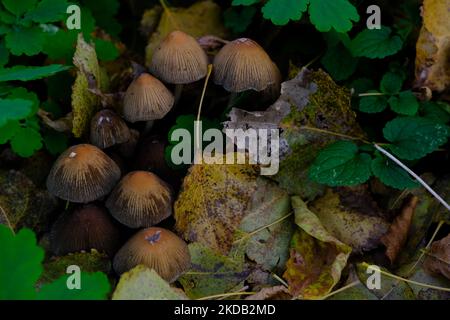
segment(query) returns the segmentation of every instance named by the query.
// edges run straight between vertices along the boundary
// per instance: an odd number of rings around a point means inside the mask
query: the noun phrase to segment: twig
[[[328,294],[320,298],[320,300],[324,300],[327,299],[332,296],[343,291],[344,291],[357,285],[360,284],[360,281],[357,280],[353,282],[336,290],[331,292]]]
[[[198,300],[205,300],[222,298],[227,297],[243,295],[252,295],[257,293],[255,292],[234,292],[230,293],[226,293],[213,295],[207,296],[201,298],[195,299]]]
[[[199,104],[197,115],[197,124],[196,129],[197,139],[195,143],[196,143],[196,150],[200,150],[200,128],[198,124],[200,120],[201,113],[202,107],[203,102],[206,91],[207,86],[210,76],[212,72],[213,65],[209,64],[203,88],[202,93]]]
[[[13,227],[5,211],[1,205],[0,204],[0,209],[2,213],[5,218],[7,224],[10,229],[15,236],[15,232]]]

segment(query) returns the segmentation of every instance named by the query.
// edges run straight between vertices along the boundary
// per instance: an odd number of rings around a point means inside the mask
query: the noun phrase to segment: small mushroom
[[[111,110],[105,109],[100,111],[95,114],[91,121],[90,132],[90,140],[92,144],[102,149],[108,148],[114,145],[123,143],[127,142],[130,138],[130,131],[127,126],[125,122],[114,112]]]
[[[214,60],[214,82],[219,85],[222,85],[227,91],[235,93],[241,92],[249,90],[261,91],[274,84],[278,81],[278,68],[274,69],[274,64],[264,49],[253,40],[246,38],[240,38],[228,43],[219,51]]]
[[[123,112],[124,118],[128,121],[133,123],[139,121],[149,121],[163,118],[168,113],[172,107],[174,102],[174,98],[171,92],[159,80],[147,73],[143,73],[134,80],[129,86],[125,94],[124,101]]]
[[[173,31],[162,41],[153,54],[150,66],[150,71],[160,79],[167,83],[176,84],[175,95],[175,103],[176,105],[180,97],[183,85],[197,81],[205,77],[207,73],[208,63],[208,59],[206,54],[197,41],[191,36],[181,31]]]
[[[120,250],[116,254],[113,261],[113,268],[119,275],[140,264],[142,264],[154,270],[164,279],[169,282],[175,281],[181,274],[189,269],[190,265],[190,256],[188,247],[184,241],[172,232],[163,228],[151,227],[140,231],[130,238]]]
[[[79,144],[71,147],[60,155],[54,164],[47,178],[47,187],[49,192],[53,195],[68,201],[82,203],[87,203],[103,197],[109,193],[120,178],[121,172],[119,168],[114,161],[107,156],[101,149],[89,144]]]
[[[155,225],[168,217],[172,214],[172,193],[170,187],[153,173],[145,171],[134,171],[127,174],[119,183],[107,199],[106,206],[114,217],[123,224],[131,228],[147,227]]]
[[[104,208],[92,204],[88,204],[75,209],[73,212],[68,211],[63,213],[57,220],[53,226],[50,235],[50,241],[51,251],[56,255],[63,255],[84,250],[96,249],[101,252],[105,252],[112,257],[120,245],[120,233],[118,228],[110,216]]]
[[[134,155],[138,142],[140,135],[139,131],[138,131],[134,129],[130,129],[130,139],[124,143],[120,144],[117,149],[120,154],[121,155],[125,158],[130,158]]]

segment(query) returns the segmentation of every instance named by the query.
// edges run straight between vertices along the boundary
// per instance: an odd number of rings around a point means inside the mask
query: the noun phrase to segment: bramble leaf
[[[56,22],[61,20],[65,16],[68,5],[67,0],[42,0],[35,8],[31,10],[26,14],[26,18],[30,19],[38,23],[43,23]]]
[[[273,24],[278,25],[283,25],[287,24],[290,20],[297,21],[301,19],[302,14],[306,11],[308,4],[309,0],[270,0],[263,6],[262,11],[264,18],[271,20]]]
[[[410,177],[407,172],[400,168],[400,167],[390,160],[381,156],[376,156],[376,158],[372,160],[371,166],[373,174],[378,178],[386,185],[395,188],[403,190],[405,189],[414,188],[419,186],[417,182]]]
[[[366,29],[358,34],[351,42],[350,49],[355,57],[382,58],[395,54],[403,47],[403,41],[398,35],[391,35],[392,32],[390,28],[384,26],[380,29]]]
[[[394,72],[387,72],[383,77],[381,81],[380,88],[381,92],[387,94],[395,94],[399,93],[403,84],[403,76]]]
[[[419,104],[416,98],[411,90],[401,92],[398,96],[393,96],[389,98],[388,102],[390,106],[393,111],[400,114],[412,116],[416,114],[419,108]]]
[[[347,0],[336,0],[332,1],[326,0],[309,0],[310,4],[309,9],[310,20],[319,32],[327,32],[333,29],[340,33],[344,33],[350,31],[352,27],[352,21],[358,22],[360,18],[355,7]]]
[[[347,48],[341,43],[328,49],[321,61],[325,68],[330,74],[334,80],[338,81],[345,80],[353,74],[356,69],[358,63],[358,59],[353,57]]]
[[[22,81],[26,81],[35,80],[48,77],[56,73],[69,69],[69,67],[57,64],[50,65],[37,67],[33,66],[25,66],[17,65],[13,67],[9,68],[4,68],[0,70],[0,81],[15,81],[17,80]]]
[[[359,106],[359,110],[363,112],[370,113],[376,113],[381,112],[386,109],[386,108],[388,104],[388,100],[387,96],[383,95],[374,95],[372,96],[365,96],[360,99]],[[379,93],[375,90],[371,90],[367,93]]]
[[[370,166],[371,157],[367,154],[363,153],[358,154],[358,147],[353,142],[347,141],[338,141],[328,146],[320,152],[309,170],[309,176],[311,179],[320,183],[332,186],[348,186],[355,185],[366,182],[371,175]]]

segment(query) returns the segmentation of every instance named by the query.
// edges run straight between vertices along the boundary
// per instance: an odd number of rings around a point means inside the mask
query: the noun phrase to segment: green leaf
[[[350,48],[354,56],[358,57],[379,58],[383,58],[397,53],[403,47],[403,42],[400,37],[395,35],[391,36],[391,28],[383,26],[381,29],[366,29],[358,34],[351,42]]]
[[[44,250],[37,246],[36,242],[36,238],[33,232],[28,229],[22,229],[15,235],[4,225],[0,225],[0,249],[2,257],[0,261],[0,300],[11,299],[33,299],[35,296],[35,290],[34,286],[42,272],[42,268],[41,263],[44,258]]]
[[[7,99],[21,99],[28,100],[32,102],[32,109],[31,113],[33,114],[37,112],[39,108],[40,101],[36,93],[27,91],[25,88],[19,87],[17,87],[12,89],[7,97]]]
[[[371,166],[373,174],[381,180],[385,185],[402,190],[411,188],[415,188],[419,186],[419,184],[411,178],[407,172],[390,160],[381,156],[377,156],[376,158],[372,160]]]
[[[401,92],[398,96],[393,96],[389,98],[388,102],[390,106],[393,111],[400,114],[412,116],[416,114],[419,108],[419,104],[416,97],[411,90]]]
[[[20,120],[25,118],[31,114],[32,110],[33,102],[29,100],[21,99],[0,99],[0,126],[5,125],[8,121],[15,120]]]
[[[370,89],[374,87],[374,84],[372,79],[366,78],[358,78],[351,82],[350,87],[351,88],[354,90],[355,94],[366,93],[364,92],[369,92]],[[370,92],[376,92],[378,91],[374,90]]]
[[[48,55],[49,58],[54,60],[65,59],[66,63],[71,63],[73,55],[75,51],[75,47],[77,39],[77,33],[60,29],[55,34],[47,33],[45,41],[43,48],[43,52]]]
[[[394,72],[387,72],[383,77],[381,81],[380,88],[381,92],[387,94],[395,94],[399,93],[402,87],[404,79],[403,79],[402,75],[398,74]]]
[[[437,122],[445,124],[449,122],[450,120],[450,105],[446,103],[441,102],[437,102],[427,101],[429,102],[425,102],[421,103],[421,111],[425,117]]]
[[[81,272],[80,277],[81,289],[69,289],[67,283],[68,281],[70,284],[70,279],[67,279],[72,275],[68,274],[63,276],[51,283],[42,285],[37,295],[38,300],[105,300],[111,289],[108,279],[104,273],[100,272],[91,273]]]
[[[119,56],[119,52],[115,45],[110,41],[108,41],[101,39],[94,39],[95,47],[98,59],[102,61],[110,61],[114,60]]]
[[[246,6],[252,5],[256,3],[258,3],[261,1],[259,0],[233,0],[232,3],[233,6],[241,5]]]
[[[287,24],[291,20],[296,21],[301,19],[302,14],[306,11],[309,0],[270,0],[263,6],[262,11],[264,18],[271,20],[273,24],[278,25],[283,25]]]
[[[352,27],[352,21],[358,22],[360,18],[355,7],[347,0],[335,0],[331,1],[327,0],[309,0],[310,2],[309,11],[310,19],[313,25],[315,25],[316,29],[321,32],[327,32],[333,29],[339,32],[344,33],[350,31]]]
[[[40,23],[45,23],[56,22],[61,20],[65,17],[66,11],[68,4],[66,0],[42,0],[37,6],[37,7],[33,9],[26,14],[26,18],[30,19],[35,22]]]
[[[117,36],[122,28],[118,22],[115,17],[119,10],[120,4],[118,0],[99,0],[95,1],[87,0],[83,0],[83,6],[87,8],[91,11],[92,15],[95,19],[97,26],[104,30],[109,34],[113,36]]]
[[[63,133],[55,131],[50,131],[43,135],[44,142],[47,149],[51,154],[56,155],[57,155],[63,152],[63,151],[67,149],[68,144],[68,140],[67,136]]]
[[[28,28],[15,28],[7,34],[5,38],[7,47],[13,55],[19,56],[23,54],[30,56],[35,55],[41,52],[43,47],[44,39],[44,33],[41,28],[35,26]]]
[[[0,67],[2,67],[8,63],[9,59],[9,52],[6,47],[4,41],[0,41]]]
[[[31,9],[33,9],[36,4],[39,0],[1,0],[1,1],[6,9],[12,13],[17,16],[21,16],[25,13]]]
[[[56,64],[50,65],[37,67],[33,66],[25,66],[17,65],[13,67],[0,69],[0,81],[15,81],[17,80],[22,81],[26,81],[35,80],[48,77],[56,73],[67,70],[71,67]]]
[[[388,100],[387,96],[383,95],[375,95],[371,96],[365,96],[361,97],[359,105],[359,110],[366,113],[376,113],[381,112],[386,109],[386,108],[388,104]],[[375,90],[371,90],[367,93],[379,93],[379,92]]]
[[[29,157],[33,155],[36,151],[42,148],[42,138],[39,132],[31,128],[25,127],[26,128],[21,128],[15,133],[14,137],[10,141],[13,151],[17,154],[22,157]]]
[[[227,9],[224,13],[224,23],[225,27],[229,29],[234,33],[241,33],[245,31],[251,23],[256,12],[256,8],[251,6],[241,7],[242,8],[231,7]]]
[[[4,10],[0,10],[0,21],[4,22],[6,24],[12,24],[16,21],[16,17],[12,14]],[[2,29],[6,29],[8,27],[4,26],[3,27]]]
[[[371,175],[370,166],[371,157],[367,154],[364,153],[358,154],[358,147],[353,142],[347,141],[338,141],[328,146],[319,153],[309,171],[309,176],[311,179],[320,183],[332,186],[348,186],[360,184],[366,182]]]
[[[414,117],[398,117],[387,123],[383,130],[384,137],[393,144],[389,147],[394,154],[403,159],[410,160],[414,160],[419,159],[434,151],[442,145],[445,144],[450,133],[450,128],[443,124],[441,124],[426,118]]]
[[[139,265],[129,271],[122,274],[113,294],[112,300],[188,300],[181,290],[177,290],[173,288],[152,269],[150,269],[142,265]]]
[[[8,140],[12,138],[16,132],[20,129],[20,126],[18,121],[9,121],[4,125],[0,127],[0,144],[4,144],[9,141]]]
[[[353,57],[347,48],[341,43],[328,49],[321,61],[325,68],[330,74],[334,80],[339,81],[348,79],[352,75],[356,69],[358,63],[358,59]]]

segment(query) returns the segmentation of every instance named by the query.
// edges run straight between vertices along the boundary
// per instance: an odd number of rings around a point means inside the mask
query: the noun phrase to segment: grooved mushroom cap
[[[254,41],[247,38],[240,38],[228,43],[219,51],[214,60],[214,83],[221,85],[228,91],[233,92],[240,92],[248,90],[262,91],[277,81],[276,74],[271,60],[263,48]]]
[[[117,253],[114,258],[113,265],[114,270],[119,274],[121,274],[140,264],[142,264],[154,270],[164,279],[169,282],[175,281],[181,274],[189,269],[190,265],[190,256],[188,247],[184,241],[172,232],[163,228],[151,227],[140,231],[128,240],[122,248]]]
[[[105,252],[112,257],[118,248],[120,239],[120,233],[109,214],[104,208],[89,204],[78,208],[71,212],[64,212],[57,220],[53,226],[50,235],[51,250],[56,255],[63,255],[84,250],[96,249],[101,252]]]
[[[130,122],[145,121],[160,119],[164,117],[169,112],[172,107],[174,102],[174,98],[171,92],[159,80],[147,73],[143,73],[130,84],[125,94],[124,100],[123,113],[125,119]]]
[[[154,225],[169,217],[172,213],[172,193],[169,186],[154,174],[146,171],[135,171],[127,174],[114,189],[107,200],[106,205],[111,213],[118,221],[127,226],[132,228],[147,227]]]
[[[47,178],[47,187],[49,192],[58,197],[72,202],[85,203],[93,201],[109,193],[120,178],[121,174],[120,170],[116,163],[111,159],[100,149],[90,144],[79,144],[71,147],[60,155],[54,164]]]
[[[116,144],[126,143],[130,138],[130,131],[127,126],[125,122],[114,112],[112,110],[104,109],[95,114],[91,121],[90,130],[90,140],[92,144],[102,149],[108,148]]]
[[[208,63],[207,55],[195,39],[189,35],[181,31],[173,31],[166,37],[156,49],[153,55],[150,67],[152,73],[165,82],[175,84],[185,84],[194,82],[206,76]]]

